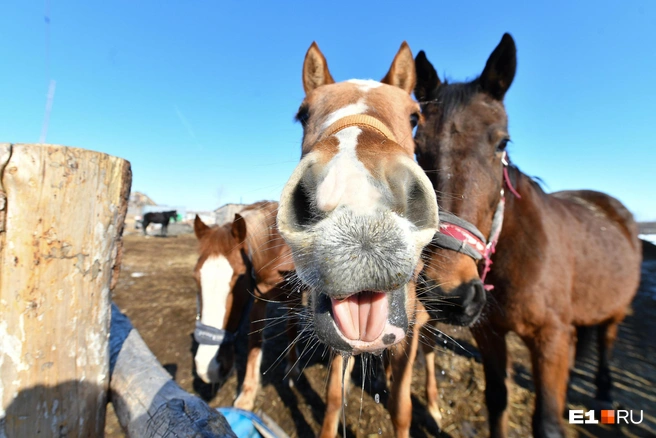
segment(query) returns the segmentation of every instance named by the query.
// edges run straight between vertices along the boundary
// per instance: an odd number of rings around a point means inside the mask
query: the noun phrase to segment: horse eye
[[[307,121],[309,117],[309,112],[307,108],[303,106],[299,110],[295,117],[297,121],[299,121],[302,125],[306,125]]]
[[[500,141],[496,148],[497,152],[502,152],[506,149],[507,145],[510,140],[509,138],[505,138]]]
[[[414,128],[417,126],[419,119],[419,114],[417,113],[413,113],[410,117],[410,123],[412,128]]]

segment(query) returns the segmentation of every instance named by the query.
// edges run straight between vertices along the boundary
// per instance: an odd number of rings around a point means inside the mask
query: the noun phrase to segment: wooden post
[[[108,342],[110,319],[110,291],[117,279],[121,252],[120,240],[126,212],[131,181],[130,165],[127,161],[100,153],[61,146],[29,144],[0,144],[0,437],[64,436],[71,437],[97,437],[103,435],[109,374]]]

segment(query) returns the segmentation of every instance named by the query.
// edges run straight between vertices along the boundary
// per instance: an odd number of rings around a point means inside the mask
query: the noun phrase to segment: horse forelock
[[[211,228],[199,241],[199,253],[202,258],[207,258],[212,256],[227,255],[231,253],[238,244],[231,231],[232,224],[228,223],[221,226]]]

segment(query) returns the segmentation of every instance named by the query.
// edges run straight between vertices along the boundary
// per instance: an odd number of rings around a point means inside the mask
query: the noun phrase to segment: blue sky
[[[145,192],[159,203],[198,209],[213,209],[223,203],[277,198],[300,155],[301,127],[292,119],[303,97],[301,70],[304,54],[313,40],[317,41],[336,80],[383,77],[402,41],[407,40],[415,54],[423,48],[441,76],[459,80],[475,78],[505,31],[512,33],[518,47],[518,72],[506,99],[510,122],[512,160],[526,173],[542,177],[548,189],[589,188],[607,192],[624,201],[640,220],[656,219],[656,79],[656,2],[649,0],[608,1],[498,2],[350,2],[124,1],[89,2],[5,0],[0,7],[0,141],[37,142],[42,131],[49,80],[57,81],[46,142],[97,150],[129,159],[134,173],[133,190]]]

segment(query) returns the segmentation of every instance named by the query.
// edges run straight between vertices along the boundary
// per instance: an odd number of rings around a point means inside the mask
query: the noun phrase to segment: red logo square
[[[615,424],[614,417],[615,417],[614,412],[614,410],[602,410],[601,413],[601,423],[604,424]]]

